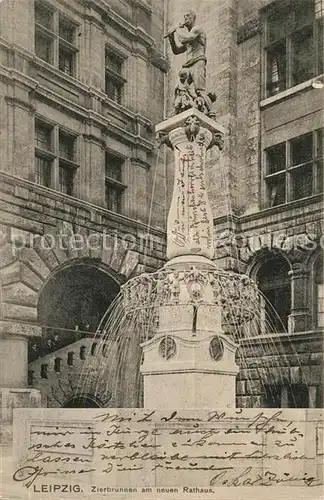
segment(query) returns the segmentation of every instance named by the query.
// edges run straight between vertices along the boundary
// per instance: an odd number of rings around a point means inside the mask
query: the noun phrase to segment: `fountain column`
[[[205,166],[207,150],[213,146],[222,147],[223,127],[208,116],[195,108],[191,108],[162,122],[156,127],[156,131],[167,145],[173,149],[175,158],[174,190],[167,225],[167,255],[168,261],[163,271],[164,279],[160,278],[161,302],[158,313],[158,333],[150,340],[142,344],[144,356],[141,372],[144,377],[144,406],[151,408],[172,408],[176,405],[180,408],[196,408],[235,407],[235,380],[239,367],[235,364],[236,343],[224,333],[222,326],[222,310],[217,269],[212,259],[214,254],[213,237],[213,219],[208,200],[205,172]]]

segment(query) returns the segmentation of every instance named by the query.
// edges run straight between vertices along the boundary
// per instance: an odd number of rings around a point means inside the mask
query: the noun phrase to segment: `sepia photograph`
[[[0,500],[9,500],[260,500],[324,500],[324,366],[323,198],[324,128],[324,0],[0,0]]]

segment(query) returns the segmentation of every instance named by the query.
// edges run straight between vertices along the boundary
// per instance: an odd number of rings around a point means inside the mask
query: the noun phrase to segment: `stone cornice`
[[[83,107],[40,84],[38,80],[7,66],[0,65],[0,78],[6,79],[7,82],[16,81],[26,86],[41,98],[45,99],[84,120],[89,119],[93,119],[97,125],[104,127],[108,127],[113,130],[115,134],[131,143],[136,144],[150,151],[154,144],[139,136],[134,135],[119,127],[113,125],[107,116],[95,112],[91,109]],[[128,120],[138,121],[143,124],[151,126],[151,121],[146,117],[112,101],[104,92],[86,85],[82,82],[59,71],[58,69],[36,57],[33,53],[23,50],[19,46],[3,43],[5,42],[0,36],[0,46],[4,46],[15,51],[28,60],[37,67],[50,75],[51,78],[56,79],[63,85],[65,84],[67,90],[72,89],[76,92],[81,93],[97,99],[104,104],[109,111],[119,113]]]
[[[5,96],[5,98],[6,102],[14,106],[17,106],[30,112],[31,113],[35,113],[36,109],[34,106],[27,102],[19,98],[10,96]]]
[[[270,216],[273,220],[276,215],[278,215],[278,219],[282,220],[281,216],[284,215],[289,219],[293,216],[290,213],[294,211],[296,216],[299,216],[298,209],[300,208],[313,205],[314,209],[313,211],[315,212],[323,210],[323,194],[318,194],[301,200],[297,200],[286,204],[261,210],[253,214],[246,215],[242,215],[239,219],[240,219],[241,224],[255,220],[262,219]]]
[[[92,134],[89,134],[85,133],[81,135],[83,136],[83,138],[89,142],[96,144],[104,148],[106,147],[106,142],[102,139]]]
[[[142,115],[138,113],[136,113],[134,119],[140,124],[148,128],[153,128],[153,124],[152,121]]]
[[[14,320],[0,320],[0,336],[11,335],[16,335],[24,337],[26,336],[33,337],[42,337],[42,328],[37,325],[39,324],[25,323],[24,321],[18,322]]]
[[[151,13],[152,11],[152,7],[144,0],[133,0],[133,3],[135,7],[139,7],[144,9],[147,13]]]
[[[228,215],[224,215],[220,217],[216,217],[213,219],[214,223],[214,226],[220,225],[233,226],[239,225],[241,219],[238,215],[232,214]]]
[[[122,142],[131,143],[149,151],[151,151],[154,147],[153,143],[137,135],[133,134],[111,122],[108,117],[106,117],[92,110],[83,107],[71,101],[40,85],[36,88],[36,93],[39,97],[49,101],[55,104],[57,108],[61,108],[70,113],[85,121],[92,121],[93,124],[105,129],[119,138]]]
[[[150,50],[150,60],[151,64],[159,69],[165,73],[168,71],[169,64],[167,58],[153,47]]]
[[[323,329],[321,330],[317,330],[298,332],[288,334],[287,332],[275,333],[271,333],[267,335],[261,335],[253,337],[248,337],[240,339],[240,344],[242,345],[247,344],[248,347],[255,344],[265,343],[268,344],[270,339],[272,343],[295,342],[306,341],[319,340],[323,341]]]
[[[94,9],[101,13],[105,22],[112,24],[118,27],[118,29],[124,31],[128,37],[136,40],[148,47],[154,46],[155,43],[153,37],[147,34],[144,30],[139,27],[134,26],[121,16],[114,11],[108,3],[104,0],[87,0],[86,4],[90,8]]]
[[[153,143],[137,135],[135,135],[116,125],[109,121],[106,128],[109,133],[118,137],[120,141],[137,145],[148,151],[152,151],[154,147]]]
[[[286,204],[258,211],[252,214],[244,215],[240,215],[232,214],[214,218],[214,225],[227,225],[232,224],[244,226],[244,225],[254,221],[263,221],[267,218],[271,219],[271,223],[282,222],[285,220],[289,220],[300,215],[299,209],[303,207],[308,207],[308,213],[323,213],[323,194],[318,194],[301,200],[297,200]],[[313,207],[311,211],[309,207]]]
[[[142,167],[146,169],[147,170],[149,170],[151,167],[150,163],[143,160],[139,158],[133,157],[131,157],[130,160],[133,165],[137,165]]]
[[[127,108],[122,105],[111,99],[105,94],[101,94],[100,100],[104,103],[104,105],[111,110],[114,110],[128,118],[132,120],[135,120],[136,116],[136,114]]]
[[[38,84],[37,80],[36,80],[32,78],[28,75],[19,71],[18,70],[14,68],[1,65],[0,66],[0,78],[6,78],[8,82],[12,82],[16,83],[17,82],[22,85],[23,85],[31,90],[35,90],[37,88]]]

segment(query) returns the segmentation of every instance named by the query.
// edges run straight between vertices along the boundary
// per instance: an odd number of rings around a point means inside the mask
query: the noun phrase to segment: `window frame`
[[[112,211],[116,213],[122,213],[123,209],[123,194],[127,186],[122,182],[124,174],[124,165],[125,159],[121,156],[110,151],[106,150],[105,153],[105,169],[104,173],[105,179],[105,205],[107,209]],[[113,162],[117,162],[119,164],[120,172],[120,180],[118,180],[112,176],[107,173],[107,164],[110,157]],[[117,209],[115,210],[109,207],[107,192],[109,190],[113,190],[117,195]]]
[[[73,20],[69,18],[53,7],[49,5],[44,1],[40,0],[35,0],[35,7],[34,23],[35,29],[35,43],[34,50],[36,57],[56,68],[61,72],[74,78],[76,78],[77,68],[77,54],[79,50],[77,46],[77,39],[76,32],[78,28],[78,24]],[[36,40],[37,34],[52,41],[51,51],[52,51],[50,61],[42,58],[36,51]],[[36,13],[37,5],[52,13],[53,20],[52,21],[52,29],[48,29],[47,27],[39,23],[36,19]],[[64,71],[60,66],[60,59],[61,51],[71,55],[72,59],[70,71]],[[71,26],[73,34],[72,35],[73,43],[61,36],[60,31],[60,26],[64,23]]]
[[[108,99],[113,101],[122,106],[124,99],[124,87],[127,81],[124,75],[125,71],[125,63],[126,57],[115,49],[108,45],[106,45],[104,55],[104,91]],[[120,61],[120,71],[116,71],[113,67],[109,68],[107,61],[110,55],[116,59]],[[119,98],[115,99],[108,91],[108,82],[114,86],[118,89]]]
[[[324,150],[321,151],[321,156],[318,156],[318,145],[322,134],[322,142],[324,139],[324,128],[319,128],[273,145],[264,149],[263,156],[263,170],[264,192],[264,204],[266,208],[273,208],[278,206],[282,206],[288,203],[305,199],[323,192],[323,185],[321,191],[321,185],[320,178],[323,177],[323,167],[319,166],[324,163]],[[312,167],[312,188],[310,194],[300,197],[294,197],[293,192],[293,174],[311,165]],[[293,165],[292,162],[292,143],[300,138],[311,134],[312,138],[312,155],[310,160]],[[285,164],[283,169],[269,173],[269,151],[285,143]],[[269,195],[269,184],[274,180],[284,176],[285,178],[285,200],[281,203],[271,203],[271,198]],[[321,168],[322,172],[320,177]]]
[[[40,116],[36,116],[34,122],[35,137],[34,144],[35,168],[35,183],[44,187],[49,188],[66,195],[74,196],[73,183],[73,179],[79,167],[77,162],[78,150],[78,135],[57,124],[52,123]],[[36,162],[38,158],[47,160],[51,162],[50,186],[47,186],[37,181]],[[51,139],[50,149],[47,150],[39,147],[36,142],[36,134],[37,127],[42,127],[50,129]],[[73,147],[72,158],[66,158],[61,155],[60,146],[60,134],[70,137],[73,142],[72,149]],[[60,174],[60,169],[64,168],[71,173],[72,179],[72,184],[70,192],[66,192],[61,189]]]
[[[322,74],[324,70],[323,63],[323,56],[321,59],[321,51],[319,45],[320,38],[319,35],[322,28],[322,38],[323,36],[323,25],[320,29],[320,25],[323,24],[323,18],[319,17],[316,8],[316,0],[306,0],[313,3],[313,13],[311,21],[307,19],[294,29],[288,30],[283,33],[281,37],[269,42],[268,38],[269,30],[269,19],[270,15],[277,11],[278,12],[286,6],[292,7],[287,0],[278,0],[273,2],[262,10],[261,15],[263,29],[262,44],[263,73],[262,92],[262,99],[270,98],[313,78]],[[314,55],[312,69],[312,75],[297,82],[293,82],[293,38],[295,34],[308,27],[312,27],[313,51],[309,51]],[[280,43],[285,44],[285,71],[284,88],[279,88],[273,92],[269,90],[270,82],[268,71],[269,58],[268,56],[270,49]],[[298,1],[307,1],[305,0],[297,0],[295,9],[298,10]]]

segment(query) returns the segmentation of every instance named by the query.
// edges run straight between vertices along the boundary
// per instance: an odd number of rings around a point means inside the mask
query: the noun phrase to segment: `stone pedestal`
[[[28,327],[8,322],[0,322],[0,407],[0,421],[2,426],[3,436],[3,442],[10,441],[11,437],[11,427],[13,416],[13,408],[36,407],[41,406],[41,396],[39,391],[35,389],[27,387],[28,381],[28,337],[30,334]],[[40,329],[36,331],[40,335]],[[34,335],[36,330],[33,329]]]
[[[208,199],[205,174],[206,154],[207,150],[214,145],[220,143],[224,130],[222,126],[207,116],[195,109],[190,109],[180,114],[172,117],[156,126],[156,131],[174,151],[175,166],[173,195],[167,222],[167,256],[169,260],[181,256],[187,255],[202,256],[208,259],[212,259],[214,254],[213,239],[213,218]]]
[[[149,341],[142,345],[144,354],[144,362],[141,369],[144,379],[144,407],[162,409],[183,408],[226,408],[235,407],[235,379],[238,372],[238,367],[235,362],[235,353],[237,345],[223,334],[207,334],[203,338],[200,331],[195,338],[191,332],[175,334],[171,331],[167,334],[159,334]]]
[[[165,143],[174,150],[175,164],[174,187],[167,227],[167,253],[168,261],[164,269],[168,278],[160,282],[161,294],[158,315],[158,333],[150,340],[142,344],[144,359],[141,369],[144,380],[144,406],[150,408],[224,408],[235,407],[235,379],[239,369],[235,362],[236,343],[224,334],[222,327],[222,304],[216,266],[211,260],[214,254],[213,237],[213,219],[208,200],[205,173],[205,167],[207,150],[214,145],[222,147],[223,128],[209,117],[194,109],[190,109],[165,121],[157,126],[156,130]]]
[[[27,387],[27,382],[28,351],[28,341],[27,337],[15,335],[3,335],[0,339],[0,354],[1,358],[0,379],[0,387]]]

